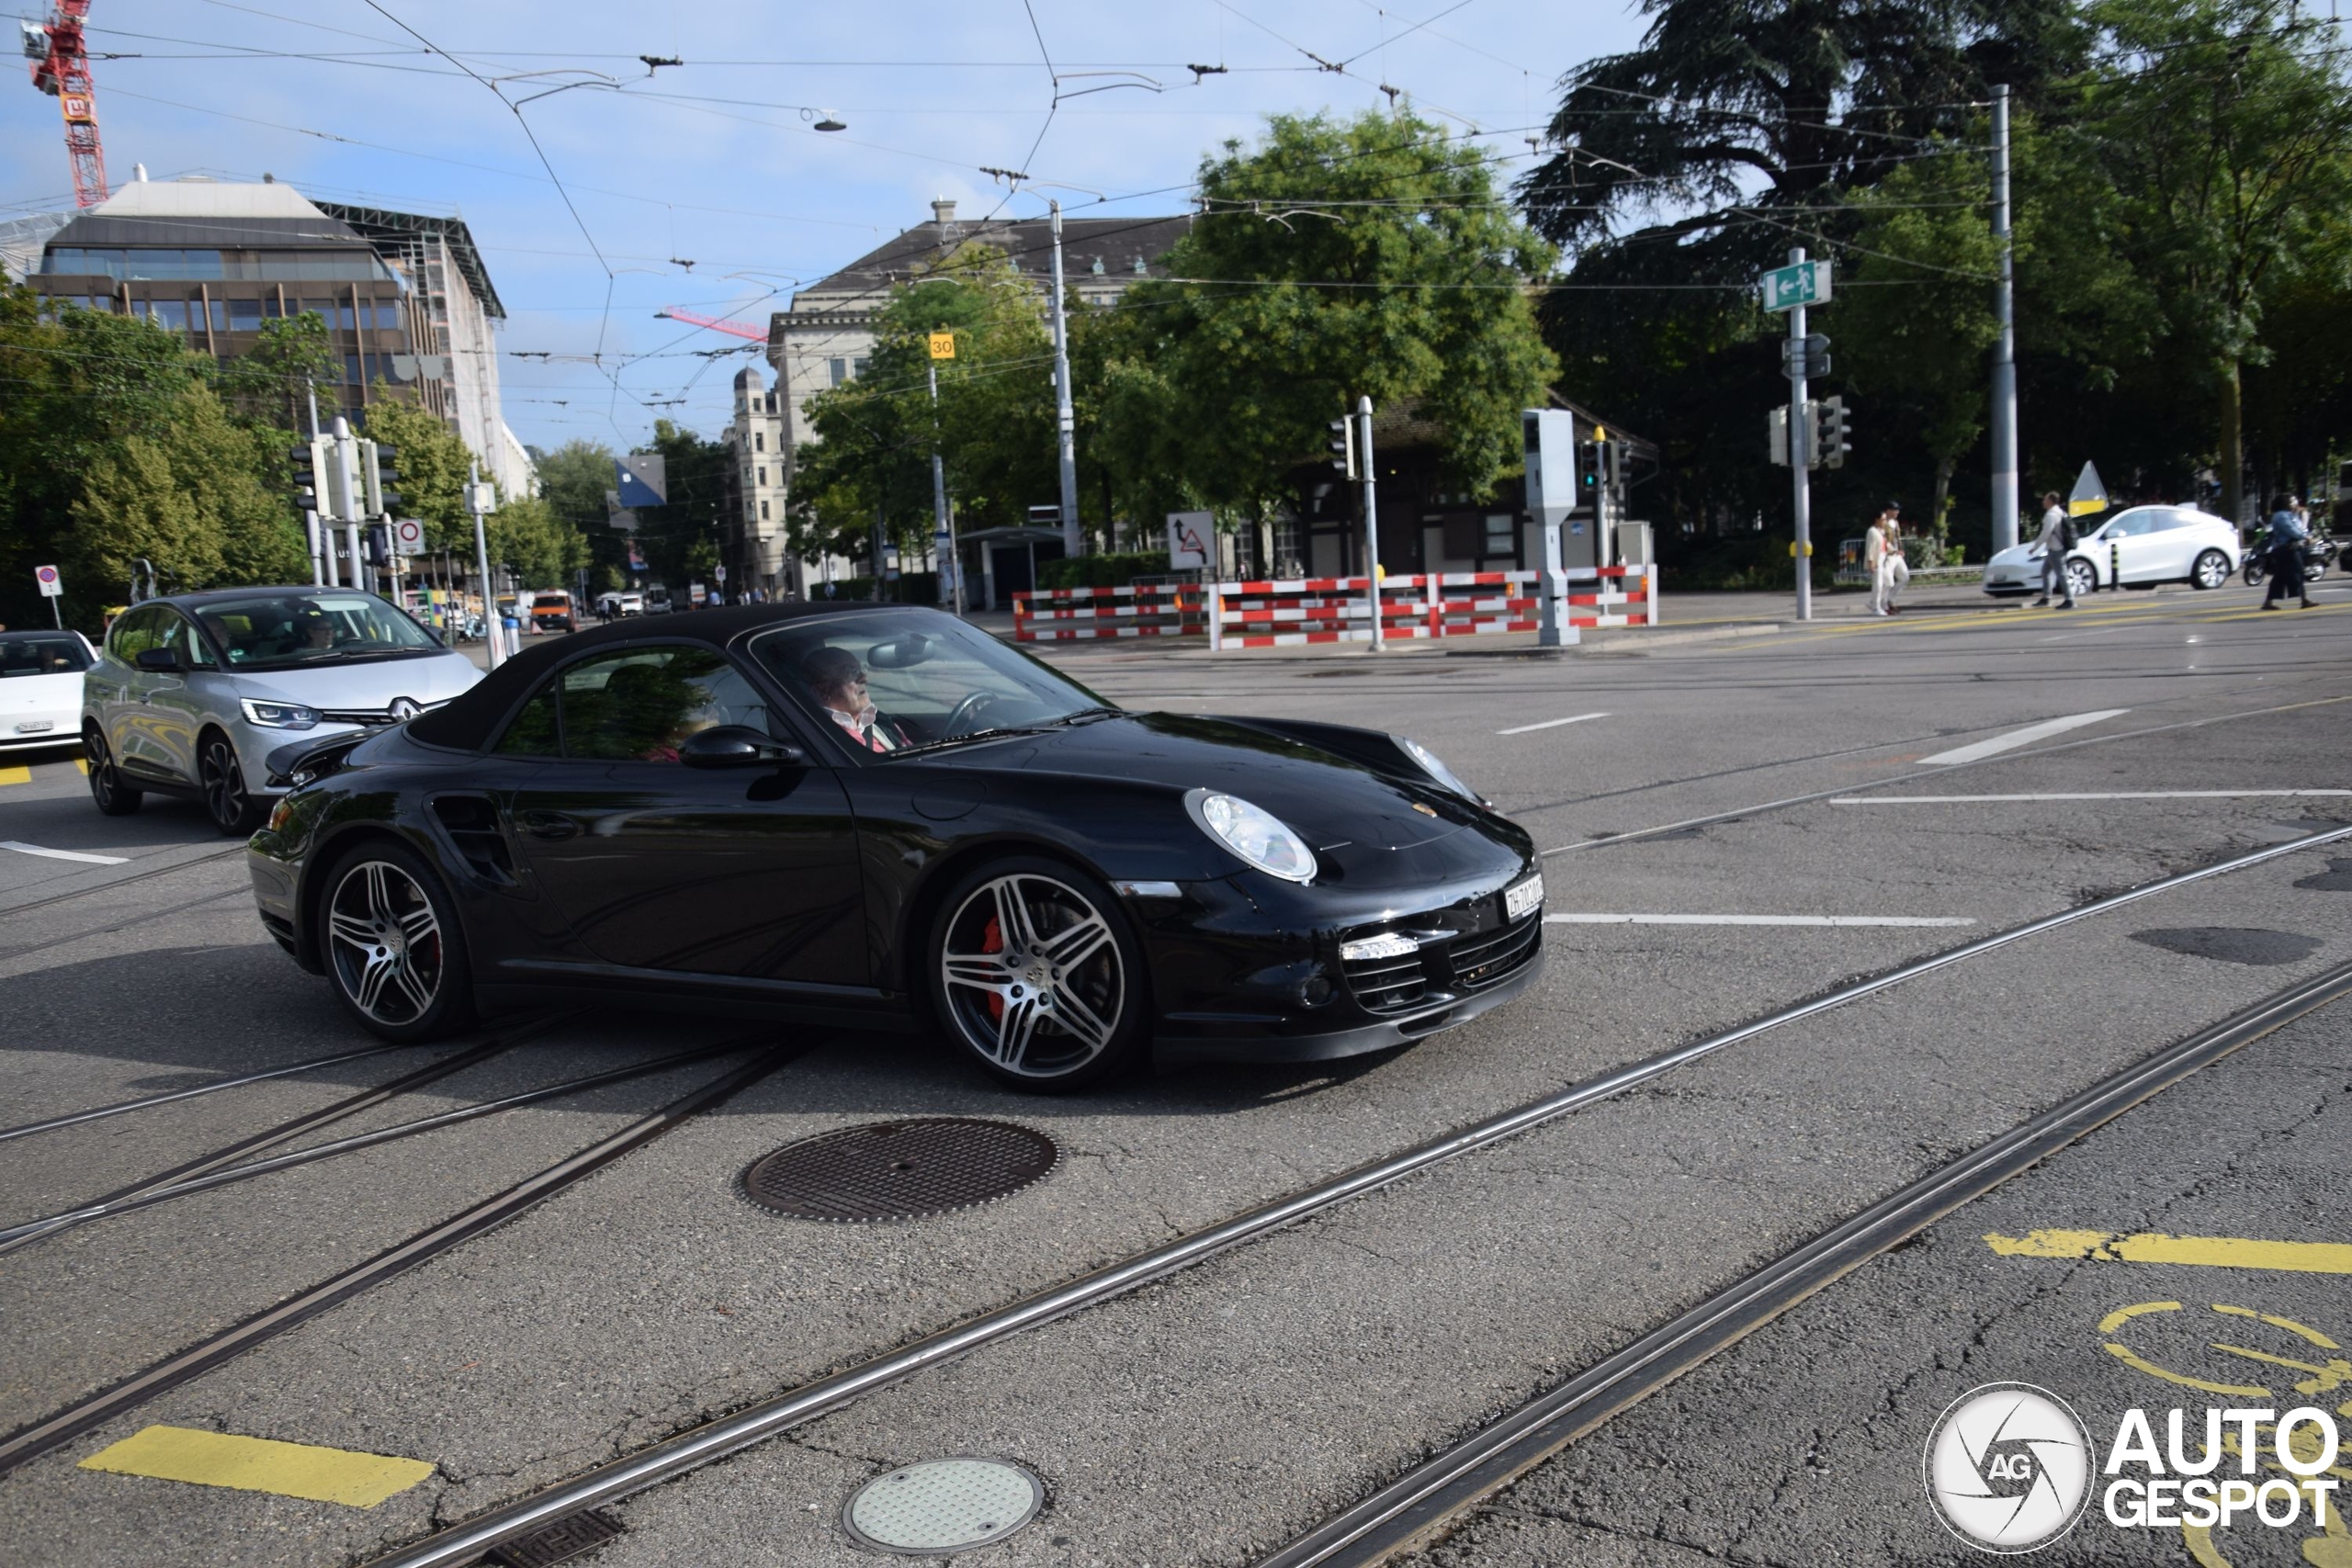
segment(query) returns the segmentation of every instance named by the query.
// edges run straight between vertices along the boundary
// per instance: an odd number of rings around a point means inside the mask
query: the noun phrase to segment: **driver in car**
[[[802,672],[815,696],[858,748],[884,753],[907,744],[907,737],[898,725],[880,714],[867,694],[867,673],[856,656],[845,649],[828,646],[814,650],[802,662]]]

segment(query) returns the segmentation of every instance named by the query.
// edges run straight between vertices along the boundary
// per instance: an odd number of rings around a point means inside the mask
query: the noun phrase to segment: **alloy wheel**
[[[251,802],[235,752],[228,740],[216,737],[205,743],[199,773],[202,795],[208,810],[222,833],[235,833],[247,823]]]
[[[429,897],[404,868],[384,860],[362,860],[345,871],[328,904],[327,923],[330,954],[338,983],[358,1010],[378,1023],[398,1026],[417,1022],[432,1007],[445,974],[443,934]]]
[[[1060,1077],[1083,1067],[1111,1045],[1125,1002],[1126,978],[1118,943],[1107,919],[1083,894],[1054,877],[1021,872],[991,879],[970,893],[947,924],[939,959],[948,1010],[965,1042],[1001,1070],[1025,1077]]]
[[[2070,597],[2082,598],[2095,592],[2098,586],[2097,570],[2086,562],[2080,560],[2071,560],[2066,565],[2065,570]]]
[[[2218,551],[2208,551],[2198,557],[2194,570],[2195,586],[2204,590],[2217,590],[2228,582],[2231,573],[2227,558]]]

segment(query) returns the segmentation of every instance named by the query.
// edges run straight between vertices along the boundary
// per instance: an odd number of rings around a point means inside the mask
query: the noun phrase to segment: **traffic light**
[[[1822,400],[1807,399],[1800,411],[1804,457],[1803,466],[1808,469],[1821,468],[1823,457],[1822,438],[1824,404]]]
[[[1577,466],[1578,506],[1587,508],[1592,504],[1601,487],[1607,444],[1598,440],[1585,440],[1577,443]]]
[[[320,498],[323,491],[323,477],[319,471],[320,457],[311,444],[304,444],[288,448],[288,457],[292,472],[295,501],[301,510],[315,512],[321,509]]]
[[[401,477],[394,464],[398,448],[364,439],[359,442],[367,515],[384,516],[401,505],[403,498],[397,491],[388,488]]]
[[[393,545],[390,525],[375,524],[367,528],[365,547],[367,562],[371,568],[383,569],[392,564]]]
[[[1332,434],[1328,443],[1332,455],[1331,466],[1351,479],[1359,477],[1352,420],[1343,418],[1328,423]]]
[[[1841,396],[1821,400],[1820,466],[1828,468],[1838,468],[1844,466],[1846,454],[1851,449],[1850,427],[1847,410]]]

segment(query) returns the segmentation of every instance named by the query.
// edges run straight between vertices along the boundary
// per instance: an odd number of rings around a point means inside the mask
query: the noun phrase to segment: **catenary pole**
[[[2013,241],[2011,232],[2009,91],[2006,84],[1993,87],[1993,223],[1997,254],[1996,311],[1997,329],[1991,383],[1991,546],[1996,552],[2017,545],[2020,510],[2013,301]]]
[[[1060,516],[1065,555],[1074,558],[1081,553],[1074,446],[1074,416],[1069,362],[1062,243],[1062,215],[1057,200],[1049,202],[1051,235],[1051,316],[1053,331]]]
[[[311,509],[305,512],[306,533],[312,561],[314,586],[331,585],[334,581],[331,572],[333,551],[331,524],[322,529],[320,511]],[[321,434],[314,378],[306,376],[310,437],[314,444]],[[322,504],[327,498],[318,497]]]
[[[495,596],[491,576],[483,511],[481,504],[481,489],[478,460],[470,462],[466,502],[472,514],[478,569],[481,576],[484,630],[489,648],[489,666],[493,670],[504,661],[503,631],[495,614]]]
[[[931,459],[934,491],[935,529],[933,538],[933,555],[939,566],[940,603],[952,604],[955,613],[961,616],[966,609],[959,555],[956,551],[944,478],[944,461],[937,436],[939,398],[935,360],[927,361],[927,373],[934,425]]]
[[[1385,649],[1382,610],[1381,572],[1378,558],[1375,474],[1373,435],[1373,404],[1368,395],[1360,397],[1357,412],[1360,423],[1360,449],[1364,521],[1364,570],[1366,573],[1371,649],[1376,652]]]
[[[1811,550],[1809,468],[1811,457],[1806,404],[1808,396],[1804,342],[1807,329],[1807,310],[1802,303],[1788,311],[1792,347],[1788,455],[1792,476],[1793,547],[1796,620],[1804,621],[1811,619]],[[1803,265],[1807,254],[1801,245],[1790,251],[1791,265]]]

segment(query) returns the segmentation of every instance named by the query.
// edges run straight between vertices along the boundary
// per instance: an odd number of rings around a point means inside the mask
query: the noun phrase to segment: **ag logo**
[[[2030,1552],[2062,1537],[2080,1519],[2089,1499],[2095,1457],[2087,1430],[2068,1405],[2046,1390],[2020,1382],[1986,1384],[1962,1396],[1943,1413],[1928,1438],[1922,1467],[1926,1490],[1938,1517],[1961,1540],[1993,1554]]]

